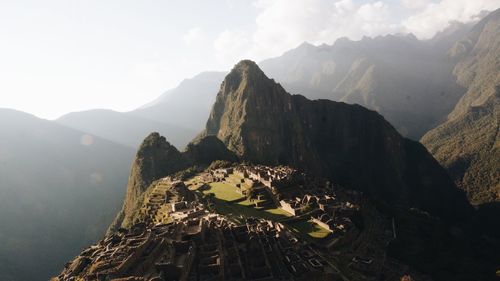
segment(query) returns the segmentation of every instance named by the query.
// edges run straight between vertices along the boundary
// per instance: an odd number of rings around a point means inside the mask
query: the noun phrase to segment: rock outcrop
[[[128,227],[133,223],[132,219],[140,206],[142,202],[142,196],[154,181],[188,168],[192,166],[206,166],[216,160],[236,161],[237,157],[233,153],[229,151],[221,141],[214,137],[209,137],[201,138],[196,142],[191,143],[183,153],[179,151],[162,136],[156,132],[150,134],[143,142],[139,148],[132,166],[129,178],[125,200],[122,209],[109,229],[111,232],[121,227]]]
[[[255,163],[271,165],[286,165],[305,170],[312,174],[329,177],[340,183],[368,193],[386,202],[416,207],[448,219],[461,218],[470,211],[470,207],[464,195],[453,183],[445,171],[432,157],[420,143],[403,138],[380,114],[359,106],[324,100],[311,101],[299,95],[290,95],[279,85],[265,75],[254,62],[241,60],[227,76],[218,94],[203,136],[215,135],[243,160]]]
[[[111,227],[113,229],[122,226],[127,226],[131,224],[129,220],[132,214],[137,207],[137,201],[151,183],[156,180],[178,171],[188,166],[187,162],[183,158],[181,153],[162,136],[157,133],[151,133],[142,143],[138,150],[134,161],[132,165],[127,187],[126,196],[122,209]]]

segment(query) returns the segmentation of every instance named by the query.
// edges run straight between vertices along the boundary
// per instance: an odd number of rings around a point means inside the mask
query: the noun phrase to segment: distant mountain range
[[[309,98],[333,100],[359,104],[380,113],[403,135],[415,140],[422,138],[422,142],[448,171],[459,187],[465,190],[472,203],[478,204],[500,200],[500,160],[498,127],[500,118],[498,106],[500,82],[500,10],[496,10],[475,24],[466,24],[455,23],[429,40],[419,41],[412,35],[390,35],[353,41],[346,39],[339,39],[332,45],[315,46],[305,43],[279,57],[263,61],[260,65],[266,74],[281,83],[286,90],[296,94],[302,94]]]
[[[129,113],[130,114],[162,122],[169,122],[177,126],[191,129],[197,133],[204,128],[207,116],[212,106],[221,83],[227,73],[225,72],[203,72],[191,78],[183,80],[177,87],[166,92],[153,102],[143,106]]]
[[[92,110],[67,114],[58,119],[57,122],[66,126],[91,133],[109,140],[135,148],[139,146],[141,142],[149,133],[156,131],[169,137],[170,142],[179,148],[183,148],[197,133],[203,129],[211,106],[225,73],[221,72],[203,72],[190,79],[182,81],[179,86],[166,92],[153,102],[144,105],[133,111],[123,113],[109,110]]]
[[[65,126],[90,133],[120,144],[128,146],[135,149],[148,134],[153,131],[157,131],[172,137],[172,141],[176,146],[183,147],[196,133],[196,131],[167,123],[149,119],[127,113],[123,113],[110,110],[90,110],[88,111],[71,113],[63,116],[55,121]]]
[[[456,37],[470,27],[465,25],[453,31],[451,35],[446,36],[439,34],[432,40],[422,41],[411,35],[390,35],[373,38],[364,38],[359,41],[351,41],[347,39],[339,39],[332,45],[315,46],[305,43],[279,57],[263,61],[260,65],[268,76],[275,79],[293,94],[301,94],[312,99],[327,99],[361,105],[379,112],[405,136],[417,140],[430,129],[443,122],[465,91],[455,81],[452,72],[455,62],[447,56],[443,46],[452,46]]]

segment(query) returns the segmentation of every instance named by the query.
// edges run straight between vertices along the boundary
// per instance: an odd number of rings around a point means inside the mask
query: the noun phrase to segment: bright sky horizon
[[[477,20],[477,15],[482,11],[490,11],[500,7],[500,0],[392,0],[382,1],[360,0],[247,0],[241,1],[219,0],[210,1],[196,0],[180,0],[170,1],[150,0],[136,1],[132,0],[88,1],[66,0],[6,0],[0,2],[0,108],[10,108],[27,112],[46,119],[54,119],[70,112],[101,108],[123,111],[132,110],[153,100],[185,79],[204,71],[227,71],[240,60],[245,58],[257,61],[280,55],[305,41],[315,44],[332,44],[339,36],[357,40],[364,36],[372,37],[392,33],[414,33],[419,39],[426,39],[447,27],[451,21],[469,22]]]

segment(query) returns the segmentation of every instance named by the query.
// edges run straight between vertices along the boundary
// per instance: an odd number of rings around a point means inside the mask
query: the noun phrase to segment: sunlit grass
[[[244,197],[240,194],[236,192],[236,188],[235,186],[228,183],[222,182],[215,182],[209,184],[210,188],[202,192],[205,194],[213,193],[216,198],[219,199],[227,201],[231,201],[243,198]]]
[[[220,214],[225,215],[231,219],[239,222],[243,222],[240,217],[246,218],[251,217],[266,219],[274,221],[279,221],[288,218],[290,215],[283,211],[277,208],[261,210],[253,208],[252,206],[248,206],[242,205],[238,203],[234,203],[228,202],[214,197],[215,208],[216,212]]]

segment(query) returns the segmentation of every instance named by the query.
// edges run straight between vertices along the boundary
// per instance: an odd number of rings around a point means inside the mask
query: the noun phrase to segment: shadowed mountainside
[[[47,280],[58,271],[67,259],[73,256],[83,248],[102,236],[118,210],[123,198],[125,183],[134,151],[127,147],[26,114],[15,110],[0,109],[0,236],[2,240],[0,247],[0,279],[14,281],[32,280],[37,281]]]

